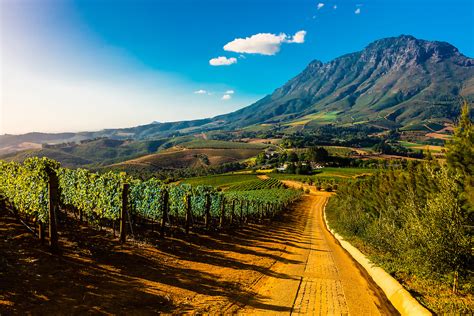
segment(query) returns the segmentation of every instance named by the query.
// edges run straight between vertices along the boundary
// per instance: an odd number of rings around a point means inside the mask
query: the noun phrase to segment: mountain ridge
[[[356,105],[355,112],[366,106],[376,105],[375,110],[383,110],[406,101],[427,88],[425,93],[435,91],[438,86],[442,87],[443,94],[429,95],[426,101],[450,98],[452,105],[459,102],[456,97],[463,94],[451,90],[464,90],[464,80],[470,80],[467,96],[472,98],[472,79],[474,75],[474,59],[462,55],[457,48],[446,42],[420,40],[408,34],[374,41],[361,51],[343,55],[326,63],[314,60],[299,74],[269,95],[247,107],[226,115],[219,116],[218,118],[235,122],[242,121],[257,123],[263,120],[252,115],[257,108],[265,120],[283,115],[290,116],[301,116],[319,111],[350,111]],[[425,114],[419,119],[441,118],[454,119],[458,113],[458,108],[453,111],[445,111],[431,117]],[[372,99],[365,102],[354,102],[362,95],[372,94]],[[397,89],[395,97],[386,96],[388,89]],[[399,126],[408,123],[410,112],[407,118],[402,115]],[[413,81],[412,88],[402,72],[407,72]],[[376,90],[383,90],[377,96]],[[442,68],[434,66],[441,63]],[[400,117],[403,108],[398,111]],[[448,72],[444,74],[439,68]]]
[[[118,139],[144,139],[170,137],[177,134],[189,134],[218,129],[228,130],[243,128],[254,125],[279,123],[288,126],[298,125],[298,118],[303,120],[305,128],[311,128],[326,124],[344,125],[366,123],[391,129],[429,122],[453,122],[459,113],[460,99],[474,100],[474,59],[463,55],[457,48],[447,42],[422,40],[409,35],[377,39],[360,51],[346,54],[325,63],[318,60],[312,60],[303,71],[267,96],[248,106],[227,114],[197,120],[146,124],[134,127],[118,129],[107,129],[96,132],[66,133],[51,134],[45,133],[30,133],[22,135],[0,135],[0,149],[9,146],[15,147],[23,142],[39,143],[76,141],[99,137],[106,137]],[[331,115],[331,120],[320,120],[319,115]]]

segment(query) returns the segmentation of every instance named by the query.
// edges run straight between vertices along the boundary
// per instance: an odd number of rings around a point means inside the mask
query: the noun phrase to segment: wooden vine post
[[[205,198],[205,225],[206,229],[209,229],[210,223],[210,214],[211,202],[211,198],[210,193],[206,193]]]
[[[185,217],[185,230],[186,234],[189,234],[190,225],[191,217],[191,196],[188,194],[186,194],[185,197],[185,206],[186,210]]]
[[[243,218],[244,214],[243,216],[244,208],[244,203],[243,199],[240,203],[240,223],[244,222],[243,221]]]
[[[166,188],[163,192],[162,199],[162,203],[161,208],[162,206],[162,212],[161,227],[160,236],[163,238],[165,236],[166,220],[168,218],[169,200],[169,193],[167,189]]]
[[[58,239],[57,222],[57,218],[59,210],[59,184],[57,175],[55,171],[49,168],[48,167],[47,172],[49,180],[48,181],[48,194],[49,199],[48,204],[49,226],[49,245],[52,252],[56,252],[59,248],[58,247]],[[40,225],[40,238],[44,241],[44,226],[42,230],[42,222]]]
[[[232,226],[234,221],[235,205],[235,201],[236,200],[232,199],[232,204],[230,218],[230,225]]]
[[[248,222],[251,215],[251,213],[252,205],[250,201],[247,201],[246,204],[246,210],[244,214],[245,214],[244,218],[244,222],[246,223]]]
[[[220,211],[220,215],[219,228],[221,228],[222,229],[225,223],[224,224],[225,218],[225,197],[223,196],[221,200]]]
[[[129,184],[125,183],[123,186],[122,195],[122,205],[120,217],[120,243],[125,243],[126,241],[126,223],[128,211],[128,198]]]

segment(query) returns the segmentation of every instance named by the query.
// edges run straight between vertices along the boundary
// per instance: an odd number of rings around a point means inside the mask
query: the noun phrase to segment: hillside
[[[93,167],[110,164],[138,157],[144,155],[156,152],[160,146],[164,144],[167,140],[144,141],[118,140],[103,138],[91,140],[84,140],[79,143],[64,143],[53,145],[44,145],[39,148],[30,149],[18,152],[11,152],[0,156],[0,158],[9,161],[16,161],[20,162],[29,157],[47,157],[61,162],[64,167]]]
[[[156,154],[145,155],[139,158],[126,161],[108,166],[114,169],[130,171],[143,171],[152,172],[185,168],[193,168],[220,165],[226,163],[236,162],[256,156],[263,149],[253,148],[245,148],[244,147],[231,149],[225,148],[195,148],[191,149],[185,148],[172,148]]]
[[[237,142],[210,140],[192,137],[180,137],[173,139],[162,139],[146,141],[120,140],[101,138],[88,141],[84,140],[79,143],[68,143],[53,145],[44,145],[40,148],[25,150],[19,152],[0,155],[0,159],[21,162],[30,157],[46,157],[57,160],[65,167],[85,167],[94,168],[111,166],[127,170],[129,166],[136,169],[152,171],[204,166],[215,166],[223,163],[234,162],[253,157],[269,145],[261,144],[252,144]]]

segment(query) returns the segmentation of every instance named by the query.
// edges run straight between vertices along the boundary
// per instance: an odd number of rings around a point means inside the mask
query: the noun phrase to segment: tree
[[[382,141],[377,144],[373,147],[374,151],[378,152],[382,154],[391,154],[393,153],[393,149],[389,144],[382,140]]]
[[[266,156],[265,153],[261,152],[263,153],[258,154],[258,156],[256,158],[256,164],[261,165],[265,164],[266,160]]]
[[[298,162],[298,156],[293,150],[288,156],[288,161],[291,162]]]
[[[328,161],[329,157],[329,154],[327,150],[322,147],[311,147],[309,150],[308,154],[310,158],[311,161],[318,162],[324,162]]]
[[[468,103],[465,100],[462,108],[461,115],[458,124],[455,128],[454,134],[452,140],[447,143],[447,160],[449,165],[453,168],[461,171],[465,177],[474,174],[474,131],[471,119],[470,118],[470,112]]]
[[[463,207],[468,214],[467,225],[472,226],[474,222],[474,138],[474,130],[472,122],[470,118],[470,111],[468,103],[464,101],[458,125],[456,126],[452,140],[447,143],[447,151],[446,155],[448,164],[452,170],[461,174],[460,181],[464,191],[462,195],[465,201]]]
[[[294,163],[289,163],[286,170],[286,173],[293,174],[296,172],[296,167]]]

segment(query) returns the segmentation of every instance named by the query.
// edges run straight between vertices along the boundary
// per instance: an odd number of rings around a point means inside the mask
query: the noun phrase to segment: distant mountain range
[[[20,135],[0,135],[0,151],[14,151],[40,143],[54,143],[80,140],[99,137],[106,137],[116,139],[144,139],[168,137],[174,133],[187,134],[219,129],[237,129],[259,124],[278,124],[288,129],[290,133],[296,126],[310,128],[325,124],[346,125],[357,124],[370,124],[384,128],[403,128],[428,123],[439,123],[452,122],[458,115],[462,97],[472,102],[474,98],[474,59],[465,56],[449,43],[416,39],[412,36],[402,36],[382,39],[374,42],[361,51],[345,55],[326,63],[316,60],[311,62],[304,71],[269,95],[249,106],[231,113],[207,119],[167,123],[152,122],[152,124],[122,129],[112,129],[94,132],[51,134],[35,133]]]
[[[474,96],[474,59],[464,56],[453,46],[447,43],[420,40],[410,36],[401,36],[379,40],[369,45],[362,51],[344,55],[325,64],[317,60],[310,63],[304,71],[273,93],[250,106],[230,114],[217,118],[230,122],[237,126],[266,122],[283,122],[314,113],[329,112],[337,112],[336,123],[351,123],[363,121],[376,122],[385,126],[404,126],[429,120],[451,121],[458,116],[461,96],[472,100]]]

